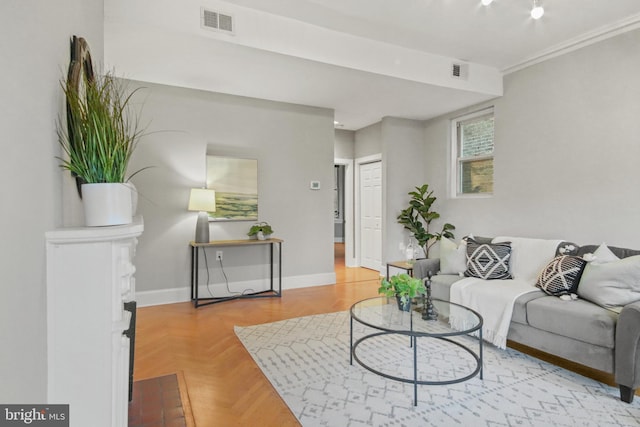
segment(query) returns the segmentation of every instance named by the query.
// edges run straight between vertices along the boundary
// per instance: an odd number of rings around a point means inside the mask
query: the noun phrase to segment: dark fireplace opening
[[[137,305],[136,301],[129,301],[124,303],[124,310],[131,312],[131,321],[128,329],[123,332],[124,335],[128,337],[130,341],[129,364],[129,402],[131,402],[133,398],[133,382],[134,362],[135,344],[136,322],[136,309]]]

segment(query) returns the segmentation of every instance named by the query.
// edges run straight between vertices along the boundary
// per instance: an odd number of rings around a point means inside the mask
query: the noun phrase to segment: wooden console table
[[[413,277],[413,272],[414,264],[406,261],[390,261],[392,262],[387,262],[386,267],[386,279],[388,280],[390,276],[390,267],[405,270],[409,275]]]
[[[191,298],[196,308],[203,306],[236,299],[247,298],[281,297],[282,285],[282,241],[284,240],[273,238],[264,240],[251,240],[247,239],[239,240],[228,240],[212,241],[208,243],[202,243],[190,242],[191,252]],[[220,297],[207,297],[203,298],[198,296],[199,280],[199,251],[200,249],[242,246],[260,246],[263,245],[269,245],[270,273],[270,289],[256,292]],[[277,291],[274,287],[274,271],[275,267],[274,256],[274,247],[278,245],[278,260],[277,264],[278,272],[278,278]],[[207,301],[203,303],[200,301]]]

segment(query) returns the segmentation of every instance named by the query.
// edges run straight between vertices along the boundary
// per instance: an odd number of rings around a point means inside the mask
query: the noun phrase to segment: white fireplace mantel
[[[124,302],[135,300],[134,258],[137,240],[144,230],[142,217],[136,217],[132,224],[122,226],[65,228],[46,232],[47,274],[47,316],[48,404],[70,404],[70,426],[126,427],[128,422],[129,341],[123,334],[129,327],[131,314],[124,310]]]

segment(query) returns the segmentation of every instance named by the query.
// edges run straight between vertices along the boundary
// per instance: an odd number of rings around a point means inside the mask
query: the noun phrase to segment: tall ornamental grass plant
[[[59,141],[65,154],[61,159],[61,167],[68,170],[83,183],[123,183],[141,170],[137,171],[130,176],[126,176],[129,161],[143,132],[139,125],[138,115],[131,108],[131,98],[137,89],[127,94],[125,85],[110,72],[91,80],[85,78],[77,88],[65,81],[61,83],[67,100],[67,125],[65,129],[60,119],[57,129]]]

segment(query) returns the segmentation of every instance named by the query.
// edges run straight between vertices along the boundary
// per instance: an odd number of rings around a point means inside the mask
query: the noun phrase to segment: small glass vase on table
[[[412,237],[409,237],[407,245],[405,247],[404,253],[407,264],[411,265],[411,266],[415,263],[416,259],[417,244],[415,244]]]

